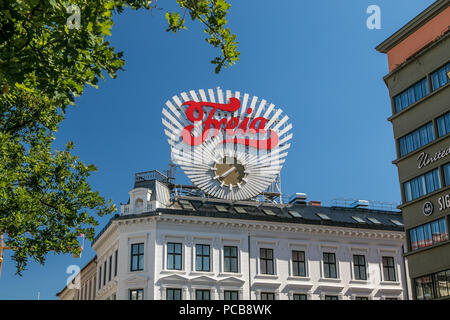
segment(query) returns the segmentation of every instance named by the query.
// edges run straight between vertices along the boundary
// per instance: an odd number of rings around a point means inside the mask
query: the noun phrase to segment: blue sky
[[[327,205],[336,197],[401,202],[396,166],[390,162],[396,157],[391,125],[387,120],[391,111],[387,88],[382,79],[388,72],[387,57],[373,49],[431,4],[434,0],[339,0],[306,1],[230,0],[229,26],[238,37],[241,54],[239,63],[216,75],[210,62],[217,52],[206,43],[201,26],[188,21],[188,30],[175,35],[166,31],[165,11],[176,9],[175,0],[159,1],[157,5],[163,9],[152,13],[127,10],[116,18],[111,41],[118,51],[124,51],[126,72],[120,72],[117,79],[107,79],[98,89],[88,88],[83,96],[77,99],[77,106],[69,109],[55,141],[57,147],[62,149],[67,141],[74,141],[76,154],[86,163],[94,163],[99,170],[90,179],[92,186],[107,198],[111,198],[118,206],[128,200],[128,192],[133,186],[134,173],[153,169],[166,170],[170,156],[161,121],[161,112],[164,102],[180,92],[217,87],[256,95],[282,108],[292,121],[294,138],[281,176],[284,194],[307,193],[309,200],[318,200]],[[56,295],[64,286],[69,275],[65,270],[71,265],[84,266],[95,254],[87,241],[82,259],[75,259],[70,255],[49,255],[44,267],[32,261],[22,277],[15,275],[15,267],[7,253],[0,280],[0,299],[38,299],[56,299]],[[366,27],[367,7],[374,4],[381,8],[381,30],[370,30]],[[102,217],[96,231],[101,230],[110,217]]]

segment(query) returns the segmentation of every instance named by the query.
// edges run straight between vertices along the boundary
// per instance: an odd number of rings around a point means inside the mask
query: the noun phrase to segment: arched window
[[[141,209],[143,206],[143,200],[139,198],[137,200],[136,198],[135,204],[135,208],[137,209]]]

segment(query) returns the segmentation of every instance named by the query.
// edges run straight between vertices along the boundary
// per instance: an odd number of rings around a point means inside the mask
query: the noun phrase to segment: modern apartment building
[[[138,300],[142,299],[159,300],[183,299],[191,300],[364,300],[407,299],[407,275],[403,255],[405,239],[401,213],[397,211],[375,210],[367,207],[367,202],[357,201],[351,206],[338,206],[326,207],[315,201],[306,202],[306,194],[298,194],[287,204],[269,203],[257,201],[234,201],[196,196],[181,195],[179,191],[170,190],[166,177],[158,171],[136,174],[134,189],[129,192],[129,201],[121,206],[121,210],[97,236],[92,245],[97,254],[97,267],[96,300]]]
[[[397,166],[402,198],[401,209],[407,237],[407,259],[413,290],[413,299],[450,299],[450,242],[448,234],[450,210],[450,11],[450,0],[438,0],[377,47],[378,51],[388,55],[389,73],[384,78],[392,103],[392,115],[388,119],[392,124],[397,153],[397,158],[392,162]]]

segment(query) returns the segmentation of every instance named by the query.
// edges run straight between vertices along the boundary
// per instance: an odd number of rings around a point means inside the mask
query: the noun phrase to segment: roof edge
[[[406,38],[433,18],[440,13],[446,9],[450,4],[450,0],[438,0],[427,8],[404,26],[376,47],[376,50],[382,53],[386,53]]]

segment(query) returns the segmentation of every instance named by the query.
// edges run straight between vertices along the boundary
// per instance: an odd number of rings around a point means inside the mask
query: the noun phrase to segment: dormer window
[[[135,208],[138,209],[142,209],[143,205],[143,200],[139,198],[137,200],[136,198],[135,204]]]

